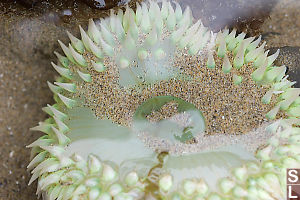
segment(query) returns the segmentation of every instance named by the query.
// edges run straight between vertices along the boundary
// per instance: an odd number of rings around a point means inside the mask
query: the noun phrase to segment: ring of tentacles
[[[87,31],[80,27],[81,40],[68,33],[71,42],[67,46],[59,41],[64,55],[57,52],[58,64],[51,63],[60,76],[54,84],[48,82],[49,87],[54,94],[55,104],[42,108],[50,117],[32,129],[46,134],[28,146],[32,148],[32,159],[28,167],[32,174],[31,183],[38,179],[37,194],[46,199],[99,199],[103,200],[110,199],[208,199],[212,200],[225,199],[284,199],[285,195],[286,168],[300,167],[300,89],[293,87],[294,83],[287,79],[285,66],[274,66],[274,62],[279,52],[269,56],[259,36],[246,38],[246,34],[226,29],[216,33],[211,32],[199,21],[194,20],[189,7],[183,11],[177,2],[161,1],[151,1],[137,5],[136,12],[127,7],[125,11],[112,11],[109,17],[96,21],[90,20]],[[268,125],[255,133],[259,135],[254,141],[248,128],[259,128],[263,123]],[[244,149],[239,145],[254,146],[253,152]],[[172,109],[176,114],[172,116],[166,116]]]

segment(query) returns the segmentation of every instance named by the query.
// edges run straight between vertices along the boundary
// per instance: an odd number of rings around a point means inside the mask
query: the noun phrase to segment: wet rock
[[[18,0],[18,2],[19,2],[25,6],[28,7],[33,7],[35,3],[36,4],[39,0]]]
[[[123,5],[129,2],[131,0],[81,0],[85,2],[89,5],[89,6],[100,9],[108,9],[118,6]]]
[[[263,23],[269,16],[272,9],[276,4],[278,0],[219,0],[179,0],[180,3],[184,5],[188,5],[192,8],[194,17],[201,19],[205,25],[211,27],[215,31],[222,29],[227,26],[229,28],[237,28],[238,32],[245,32],[251,36],[258,35],[261,31],[260,29]]]
[[[264,37],[263,38],[267,43],[268,47],[281,47],[288,46],[293,47],[297,46],[300,47],[300,14],[299,10],[300,6],[300,0],[282,0],[274,7],[271,13],[269,18],[266,20],[261,28]]]
[[[69,4],[80,4],[81,1],[85,3],[94,8],[103,9],[109,9],[118,6],[127,4],[130,0],[78,0],[66,1],[62,0],[58,1],[54,0],[16,0],[16,2],[21,4],[26,7],[33,7],[37,4],[43,5],[46,6],[51,6],[51,4],[62,4],[60,5]]]
[[[278,66],[284,65],[288,67],[288,71],[287,73],[289,76],[289,80],[296,81],[298,82],[293,86],[300,88],[300,47],[284,46],[286,47],[280,47],[280,53],[274,64]],[[269,49],[271,54],[275,53],[277,51],[278,47],[274,47]]]

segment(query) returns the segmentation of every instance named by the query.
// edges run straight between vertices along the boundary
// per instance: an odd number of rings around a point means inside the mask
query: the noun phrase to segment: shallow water
[[[83,1],[63,1],[58,0],[46,1],[36,1],[33,6],[15,1],[0,1],[0,117],[0,160],[3,160],[0,169],[0,199],[35,199],[35,186],[28,187],[29,173],[25,171],[29,160],[30,150],[24,147],[41,135],[35,132],[29,132],[29,128],[34,126],[47,116],[40,109],[48,103],[53,103],[52,95],[46,84],[46,80],[53,81],[56,75],[49,62],[55,60],[53,50],[59,50],[57,40],[59,39],[65,42],[68,40],[64,30],[68,30],[76,35],[79,33],[78,26],[80,24],[86,27],[88,19],[106,16],[109,12],[92,8]],[[282,55],[277,64],[285,63],[289,68],[291,79],[300,81],[299,74],[300,68],[300,12],[300,2],[296,0],[282,0],[278,1],[272,0],[265,1],[251,0],[232,0],[228,1],[218,0],[179,0],[180,4],[184,6],[190,5],[196,18],[201,18],[204,24],[216,30],[226,26],[234,26],[253,35],[262,34],[269,47],[282,47]],[[130,5],[135,5],[132,1]]]

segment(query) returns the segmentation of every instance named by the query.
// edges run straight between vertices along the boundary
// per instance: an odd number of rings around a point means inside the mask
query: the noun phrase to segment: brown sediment
[[[244,77],[242,83],[238,86],[233,84],[232,79],[233,73],[225,74],[223,72],[221,68],[223,61],[215,55],[216,69],[208,69],[206,66],[206,54],[194,56],[188,55],[186,50],[178,51],[174,59],[174,67],[180,68],[182,72],[190,77],[190,80],[179,80],[173,79],[148,86],[140,90],[132,88],[126,89],[119,86],[118,81],[118,71],[116,65],[112,61],[107,59],[105,63],[108,69],[104,72],[98,73],[90,67],[88,70],[94,80],[90,83],[80,83],[79,95],[85,99],[86,106],[92,108],[98,118],[107,118],[122,125],[130,126],[134,112],[143,102],[152,97],[157,96],[172,96],[180,98],[195,105],[199,110],[203,112],[207,125],[207,134],[223,133],[230,134],[237,134],[246,133],[258,127],[267,121],[265,115],[274,105],[274,99],[269,105],[264,105],[260,100],[269,88],[269,86],[260,86],[255,84],[251,77],[251,73],[255,70],[251,64],[245,65],[240,69],[232,69],[233,72]],[[93,59],[91,55],[86,55],[89,59]],[[229,55],[231,62],[234,59]]]

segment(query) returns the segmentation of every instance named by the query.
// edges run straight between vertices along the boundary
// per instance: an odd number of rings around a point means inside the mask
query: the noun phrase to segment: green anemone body
[[[51,64],[61,76],[54,84],[48,82],[49,87],[54,94],[55,103],[42,109],[51,117],[32,129],[46,134],[27,147],[32,147],[32,158],[28,167],[32,173],[31,183],[38,179],[37,193],[50,200],[59,199],[85,199],[96,200],[117,199],[121,200],[153,198],[162,199],[258,199],[283,199],[286,191],[286,169],[300,167],[300,127],[300,104],[299,99],[300,89],[291,87],[295,84],[287,79],[285,66],[279,67],[272,65],[279,53],[268,56],[264,49],[265,43],[261,44],[261,38],[245,38],[244,32],[236,36],[236,30],[223,30],[216,34],[204,27],[200,20],[194,23],[191,11],[188,7],[184,12],[176,2],[175,10],[171,2],[163,0],[161,4],[153,0],[137,6],[136,12],[127,7],[124,13],[121,9],[116,13],[112,12],[109,18],[102,19],[99,25],[90,20],[87,32],[80,27],[81,40],[68,33],[71,42],[68,46],[60,42],[64,56],[56,52],[59,64]],[[157,153],[144,145],[142,141],[128,128],[116,124],[109,120],[99,120],[93,116],[91,110],[85,107],[81,100],[73,96],[83,88],[78,87],[80,82],[92,82],[94,78],[88,71],[93,69],[100,74],[107,69],[107,62],[115,63],[119,72],[119,86],[127,88],[142,88],[163,80],[189,78],[173,66],[175,52],[184,50],[192,55],[202,55],[209,69],[213,70],[217,67],[221,67],[224,73],[233,73],[233,82],[237,85],[242,84],[243,78],[233,70],[253,66],[252,79],[258,84],[270,88],[262,98],[262,103],[269,104],[272,98],[276,98],[276,105],[265,116],[269,119],[278,119],[267,127],[269,138],[255,153],[244,152],[232,142],[221,148],[212,145],[210,150],[179,155],[168,155],[161,159]],[[198,116],[200,130],[206,124]],[[222,66],[216,66],[216,58],[221,60]],[[284,118],[278,118],[278,112],[284,112]],[[201,137],[204,140],[212,138]],[[238,137],[232,137],[234,141]]]

